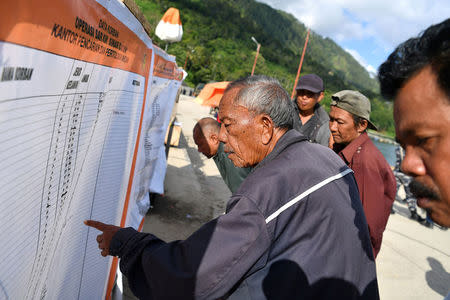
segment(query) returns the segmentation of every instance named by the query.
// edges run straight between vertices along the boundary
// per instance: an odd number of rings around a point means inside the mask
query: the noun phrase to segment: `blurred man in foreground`
[[[251,168],[241,168],[235,167],[224,151],[224,146],[219,140],[220,124],[212,118],[208,117],[199,120],[194,127],[193,132],[193,139],[198,148],[198,151],[205,155],[208,159],[212,157],[223,179],[233,194],[238,189],[242,182],[247,176],[251,172]]]
[[[449,182],[450,168],[450,18],[441,23],[430,27],[419,37],[410,39],[400,45],[396,49],[380,67],[379,74],[382,95],[388,99],[394,99],[394,117],[397,139],[406,152],[401,168],[403,172],[414,178],[409,187],[411,191],[417,199],[417,204],[428,211],[435,222],[446,227],[450,227],[450,186]]]
[[[372,142],[366,132],[367,128],[377,129],[370,121],[371,105],[369,99],[357,91],[347,90],[343,90],[333,95],[330,110],[330,120],[329,124],[333,143],[332,148],[355,173],[355,178],[357,182],[360,196],[368,224],[374,255],[376,257],[381,248],[382,238],[391,210],[392,205],[396,194],[396,181],[392,171],[389,165],[382,154]]]
[[[410,191],[409,187],[412,177],[405,174],[401,171],[401,164],[404,158],[404,152],[403,148],[399,145],[397,145],[395,151],[396,156],[396,160],[393,172],[396,179],[397,185],[396,201],[406,202],[410,213],[410,219],[414,220],[425,226],[429,228],[433,228],[433,222],[428,221],[428,218],[424,218],[418,214],[417,209],[417,201]],[[392,209],[390,213],[395,213]]]
[[[352,171],[328,148],[308,142],[306,138],[292,129],[293,107],[289,96],[276,80],[262,76],[252,76],[231,83],[226,90],[220,104],[219,114],[221,125],[219,140],[224,143],[224,150],[237,167],[255,167],[228,202],[225,214],[207,223],[185,240],[167,243],[150,234],[138,232],[131,228],[121,228],[90,220],[86,224],[103,231],[97,238],[102,256],[111,255],[120,256],[120,268],[127,278],[133,292],[142,299],[337,299],[379,299],[374,262],[366,223]]]

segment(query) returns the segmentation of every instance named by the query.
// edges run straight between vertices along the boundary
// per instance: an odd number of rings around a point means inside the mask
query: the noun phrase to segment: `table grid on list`
[[[36,63],[29,67],[34,70],[31,80],[20,82],[15,93],[5,93],[8,97],[0,100],[0,175],[2,179],[0,186],[1,201],[0,218],[2,250],[4,258],[0,263],[0,299],[25,299],[64,298],[68,295],[82,299],[86,289],[93,289],[97,282],[105,282],[104,278],[88,280],[82,276],[91,276],[86,270],[90,268],[103,268],[103,277],[107,275],[108,261],[101,258],[91,246],[95,232],[86,228],[82,223],[83,219],[96,217],[108,221],[116,220],[122,207],[118,207],[124,197],[130,169],[144,94],[145,78],[136,74],[95,64],[84,62],[14,45],[7,45],[21,52],[34,54]],[[55,79],[53,90],[61,92],[50,94],[39,94],[39,85],[46,81],[38,76],[44,73],[38,71],[48,65],[49,60],[59,75]],[[26,65],[17,52],[7,60],[10,65]],[[12,82],[0,82],[5,86]]]

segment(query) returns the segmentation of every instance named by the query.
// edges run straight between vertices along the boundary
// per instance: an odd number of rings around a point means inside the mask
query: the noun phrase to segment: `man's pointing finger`
[[[97,229],[101,231],[104,231],[106,228],[106,224],[103,223],[98,221],[92,220],[85,220],[84,223],[86,225]]]

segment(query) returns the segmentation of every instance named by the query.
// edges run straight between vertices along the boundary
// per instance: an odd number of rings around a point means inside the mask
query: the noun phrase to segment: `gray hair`
[[[231,82],[228,86],[225,92],[235,88],[241,88],[233,102],[235,104],[244,106],[251,112],[258,114],[268,114],[277,128],[286,128],[291,129],[293,125],[294,108],[291,100],[288,94],[276,79],[262,75],[255,76],[250,76]]]

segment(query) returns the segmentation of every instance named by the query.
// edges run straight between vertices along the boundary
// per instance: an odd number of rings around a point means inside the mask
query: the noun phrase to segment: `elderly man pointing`
[[[222,123],[219,138],[224,144],[225,151],[237,167],[255,167],[228,202],[225,214],[207,223],[185,240],[166,243],[151,234],[138,232],[131,228],[122,228],[93,221],[85,223],[102,231],[97,240],[103,256],[110,255],[120,256],[120,269],[128,279],[132,291],[141,299],[355,299],[379,299],[374,260],[367,225],[352,172],[337,155],[328,148],[307,142],[306,138],[292,128],[293,108],[289,96],[276,80],[262,76],[255,76],[236,81],[229,85],[220,104],[219,116]]]

